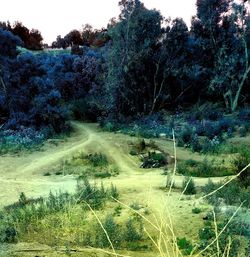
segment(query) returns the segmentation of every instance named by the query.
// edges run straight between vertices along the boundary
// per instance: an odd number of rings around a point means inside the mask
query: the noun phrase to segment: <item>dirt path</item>
[[[55,165],[61,162],[66,158],[70,156],[74,153],[83,149],[92,141],[91,135],[83,128],[84,126],[74,122],[74,124],[76,131],[72,136],[65,141],[58,144],[58,146],[47,142],[41,151],[37,151],[30,153],[26,153],[19,156],[0,156],[0,181],[1,185],[0,190],[0,205],[8,204],[17,200],[21,192],[23,192],[29,197],[36,197],[46,195],[48,195],[49,191],[60,190],[64,190],[73,191],[75,187],[75,178],[72,176],[44,176],[44,172],[49,172]]]
[[[0,181],[1,185],[0,192],[0,205],[8,204],[17,200],[22,191],[29,197],[35,197],[48,195],[49,191],[60,190],[66,190],[70,192],[74,191],[76,183],[74,176],[44,176],[44,172],[49,172],[53,167],[74,154],[79,151],[100,151],[105,153],[116,164],[120,171],[120,175],[114,178],[103,180],[109,183],[113,181],[121,190],[130,191],[136,190],[141,193],[164,186],[166,181],[165,177],[161,175],[162,170],[151,169],[145,170],[138,167],[138,163],[130,156],[126,153],[126,143],[130,138],[124,135],[104,132],[99,131],[96,124],[85,124],[77,122],[72,122],[76,132],[64,142],[62,142],[57,146],[48,143],[44,146],[43,151],[37,151],[19,156],[4,156],[0,157]],[[204,177],[195,179],[197,185],[203,185],[208,181]],[[178,186],[182,181],[183,177],[176,176],[175,182]],[[217,182],[221,178],[214,178]]]
[[[135,157],[129,155],[129,147],[128,142],[135,139],[125,135],[105,132],[99,130],[96,124],[87,124],[76,122],[72,122],[75,129],[75,133],[65,141],[59,143],[57,147],[54,144],[46,143],[42,151],[37,151],[19,156],[0,156],[0,207],[12,203],[17,200],[22,191],[29,197],[47,196],[50,191],[56,191],[61,190],[70,192],[74,192],[76,185],[76,180],[74,176],[67,175],[65,176],[60,175],[44,176],[44,173],[49,171],[55,166],[61,163],[75,153],[80,151],[87,152],[104,152],[108,157],[118,168],[120,173],[117,177],[113,177],[109,179],[102,179],[102,182],[109,185],[111,182],[117,186],[121,196],[120,200],[128,205],[134,202],[147,206],[156,216],[160,215],[164,218],[171,214],[171,222],[178,225],[178,230],[177,235],[195,237],[203,221],[200,216],[192,214],[192,210],[197,202],[196,198],[180,200],[180,193],[174,190],[168,198],[166,191],[162,190],[166,183],[166,176],[162,175],[163,170],[159,169],[141,169]],[[14,251],[23,256],[32,256],[36,247],[29,243],[23,247],[31,250],[30,255],[26,251],[23,251],[22,244],[16,244]],[[206,184],[208,179],[204,178],[195,178],[196,185],[200,186]],[[175,185],[181,185],[183,178],[181,176],[175,176]],[[167,149],[171,154],[172,146],[168,143]],[[49,256],[57,256],[50,248]],[[42,245],[42,249],[47,251],[48,246]],[[190,224],[188,227],[184,220],[188,220]],[[218,181],[222,178],[213,178],[214,181]],[[6,251],[0,249],[0,255]],[[160,142],[164,147],[164,139]],[[80,256],[86,256],[82,252]],[[180,152],[183,156],[186,153]]]

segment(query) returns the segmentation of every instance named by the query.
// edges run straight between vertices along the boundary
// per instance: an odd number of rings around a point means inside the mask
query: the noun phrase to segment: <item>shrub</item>
[[[192,210],[192,213],[197,214],[201,213],[201,209],[196,207],[197,208],[193,208]]]
[[[183,254],[186,255],[190,255],[192,252],[194,247],[193,246],[191,242],[184,237],[185,238],[177,238],[177,244],[180,250],[182,250]]]
[[[102,128],[106,131],[111,132],[113,132],[117,130],[116,126],[111,122],[108,122],[104,124]]]
[[[246,126],[241,126],[240,128],[239,126],[239,131],[240,137],[245,137],[247,135],[247,131]]]
[[[111,185],[111,189],[110,193],[113,198],[118,199],[119,195],[119,193],[116,187],[116,185],[115,187],[112,183]]]
[[[119,225],[116,223],[111,215],[109,215],[105,217],[105,218],[102,222],[103,228],[104,228],[108,235],[110,240],[115,247],[117,247],[119,246],[121,242],[121,237],[118,235],[121,235],[121,233]],[[108,239],[107,236],[99,224],[96,225],[96,230],[95,235],[96,233],[95,243],[97,247],[104,248],[111,247]]]
[[[193,137],[193,131],[189,126],[185,126],[187,127],[184,127],[181,131],[179,135],[177,135],[177,145],[179,146],[183,146],[187,145],[188,146],[190,144]]]
[[[183,193],[187,195],[191,195],[196,194],[196,189],[195,184],[192,178],[190,177],[185,177],[182,184],[182,189]]]
[[[13,221],[11,222],[10,218],[5,216],[7,214],[1,214],[0,212],[0,243],[15,243],[17,242],[17,238],[18,234]]]
[[[140,139],[136,142],[135,147],[136,151],[137,149],[137,153],[140,153],[144,151],[146,147],[146,144],[144,139]]]
[[[178,173],[188,176],[203,177],[213,177],[218,176],[216,177],[222,176],[233,175],[234,171],[233,170],[223,166],[223,165],[218,164],[214,164],[214,161],[208,161],[205,157],[202,162],[197,162],[193,160],[188,160],[184,162],[179,162],[177,166],[177,169]]]
[[[107,171],[102,171],[94,173],[94,177],[99,178],[110,178],[112,176],[111,173],[110,173]]]
[[[152,152],[148,152],[148,154],[147,156],[143,156],[142,161],[141,167],[144,168],[158,168],[166,165],[167,164],[167,160],[163,153]]]
[[[235,168],[236,172],[237,173],[238,173],[242,170],[248,165],[250,164],[250,151],[248,148],[244,147],[242,147],[237,155],[232,162]],[[250,186],[250,168],[249,166],[246,170],[241,173],[238,177],[239,182],[246,188],[249,186]]]
[[[243,202],[243,206],[249,208],[250,206],[250,187],[246,188],[242,187],[240,183],[237,181],[232,181],[212,195],[208,197],[207,198],[208,202],[214,205],[220,205],[222,200],[225,204],[230,205],[235,205],[235,206],[239,205]],[[207,184],[202,188],[203,193],[206,195],[214,191],[222,185],[222,183],[213,183],[210,179]]]
[[[143,225],[141,220],[137,221],[134,221],[136,220],[130,218],[126,223],[126,228],[124,234],[124,239],[128,242],[133,242],[141,240],[143,236]]]
[[[240,111],[238,115],[239,119],[242,121],[250,121],[250,108],[246,108],[241,110]]]
[[[87,160],[88,158],[89,163],[95,167],[106,167],[108,164],[108,160],[106,155],[101,153],[93,153],[95,154],[90,154],[87,156]]]
[[[240,241],[238,235],[243,235],[243,234],[239,232],[238,228],[242,228],[242,224],[244,232],[248,231],[248,228],[245,227],[245,223],[244,225],[239,221],[237,217],[236,216],[236,221],[235,219],[227,226],[225,230],[220,236],[218,239],[218,243],[220,247],[220,248],[223,252],[227,247],[230,241],[230,252],[229,250],[227,256],[231,257],[238,256],[241,251],[242,256],[248,256],[244,254],[249,250],[245,249],[245,253],[242,252],[242,247],[243,245],[241,239]],[[216,237],[215,231],[212,222],[206,222],[204,227],[203,228],[199,230],[199,249],[203,249],[213,241]],[[223,217],[223,220],[216,224],[219,230],[219,231],[223,229],[227,223],[230,217],[226,214],[226,217]],[[216,244],[212,244],[211,247],[210,252],[209,250],[210,255],[215,252],[217,252]]]
[[[94,184],[95,185],[91,184],[90,183],[86,177],[82,179],[78,179],[77,184],[76,199],[78,200],[78,204],[80,202],[87,202],[92,208],[97,209],[101,208],[105,202],[105,200],[107,197],[107,193],[103,186],[100,187],[102,188],[99,188]],[[111,190],[112,193],[112,191],[114,186],[112,186]]]
[[[137,202],[133,202],[130,206],[132,209],[137,210],[137,211],[141,209],[141,205]]]
[[[192,139],[190,143],[191,148],[193,152],[200,152],[202,149],[202,145],[201,145],[197,134],[195,134]]]
[[[130,155],[135,156],[138,154],[136,150],[135,149],[131,149],[129,153]]]
[[[220,141],[219,137],[216,136],[211,139],[207,138],[205,138],[205,139],[201,145],[201,151],[203,154],[212,153],[218,153],[220,149],[221,139]]]

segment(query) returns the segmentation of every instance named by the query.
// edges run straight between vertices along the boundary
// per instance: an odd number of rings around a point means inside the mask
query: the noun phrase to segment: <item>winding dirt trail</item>
[[[0,205],[8,204],[17,200],[22,191],[29,197],[35,197],[48,195],[49,191],[62,190],[66,190],[70,192],[74,191],[76,184],[75,178],[71,175],[61,176],[44,176],[43,174],[50,171],[53,167],[74,154],[76,152],[81,151],[85,152],[92,151],[99,151],[103,152],[116,164],[120,171],[120,175],[110,179],[105,179],[104,182],[112,182],[116,184],[118,188],[127,192],[137,190],[139,194],[144,194],[154,188],[156,189],[165,186],[166,178],[161,175],[162,170],[152,169],[145,170],[138,167],[136,160],[129,156],[126,150],[127,141],[131,138],[124,135],[99,131],[96,124],[89,124],[77,122],[72,122],[76,132],[64,142],[62,142],[57,146],[47,143],[42,151],[37,151],[19,156],[0,156]],[[204,185],[208,180],[204,178],[198,178],[194,180],[198,186]],[[178,176],[174,179],[177,185],[182,182],[183,177]],[[219,181],[221,178],[213,178],[213,180]]]
[[[171,197],[167,197],[166,191],[162,190],[166,183],[166,176],[162,175],[162,169],[140,169],[138,161],[135,157],[129,155],[129,146],[128,142],[135,140],[130,137],[125,135],[105,132],[99,130],[97,124],[88,124],[77,122],[71,122],[76,131],[65,141],[60,143],[56,146],[50,143],[46,143],[42,151],[37,151],[16,156],[0,156],[0,207],[12,203],[17,200],[22,191],[29,197],[47,196],[50,191],[56,191],[61,190],[70,192],[74,192],[76,185],[76,179],[73,175],[48,176],[44,176],[44,173],[49,171],[77,152],[104,152],[108,157],[118,168],[120,173],[117,177],[112,177],[109,179],[102,179],[103,183],[109,185],[111,182],[117,186],[121,195],[120,200],[128,205],[133,202],[137,202],[150,209],[154,214],[163,216],[171,215],[173,223],[178,224],[178,234],[183,235],[187,234],[195,236],[202,222],[202,218],[192,214],[192,209],[196,203],[195,198],[180,200],[180,193],[173,191]],[[201,186],[207,183],[208,179],[204,178],[195,178],[196,185]],[[181,185],[183,178],[181,176],[175,176],[175,185]],[[36,247],[31,244],[26,244],[24,248],[30,249],[32,255]],[[22,251],[22,244],[17,244],[17,251]],[[166,150],[171,152],[172,147],[170,142]],[[213,178],[213,181],[220,181],[222,178]],[[184,220],[190,220],[190,226],[188,226]],[[159,143],[163,145],[168,143],[163,140]],[[45,251],[47,246],[39,246]],[[30,256],[27,251],[23,256]],[[48,256],[58,256],[52,254],[53,250]]]

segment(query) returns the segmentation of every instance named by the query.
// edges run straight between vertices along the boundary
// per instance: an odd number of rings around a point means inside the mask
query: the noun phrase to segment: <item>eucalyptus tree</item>
[[[152,61],[154,54],[162,34],[162,30],[161,26],[163,18],[159,12],[155,10],[149,10],[138,0],[124,0],[119,3],[121,11],[118,21],[109,26],[108,32],[112,40],[107,57],[108,72],[105,85],[106,89],[106,108],[115,113],[120,113],[128,115],[134,115],[140,113],[149,113],[152,108],[153,99],[152,101],[154,76],[156,68]]]
[[[231,9],[231,13],[223,19],[222,27],[224,30],[221,36],[223,39],[223,43],[218,52],[216,58],[214,73],[214,77],[211,82],[210,86],[214,92],[216,91],[223,96],[225,103],[228,109],[233,112],[237,109],[239,102],[245,98],[242,94],[244,87],[246,88],[246,93],[249,92],[249,87],[250,87],[248,79],[250,71],[250,65],[249,61],[250,55],[249,51],[250,49],[250,17],[248,11],[250,4],[243,0],[240,4],[233,3]]]

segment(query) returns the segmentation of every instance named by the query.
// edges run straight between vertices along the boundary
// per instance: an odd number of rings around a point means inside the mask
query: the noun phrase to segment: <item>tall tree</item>
[[[250,86],[247,80],[250,72],[250,65],[249,61],[250,55],[249,51],[250,47],[250,17],[248,11],[250,4],[243,0],[241,4],[233,3],[230,15],[224,18],[222,25],[223,33],[220,35],[223,39],[223,43],[217,53],[214,72],[214,77],[211,82],[210,86],[212,90],[217,92],[223,96],[226,106],[232,113],[237,109],[241,96],[242,91],[244,86]]]
[[[112,39],[112,43],[108,55],[108,73],[106,81],[107,97],[107,105],[116,113],[120,113],[130,115],[135,115],[139,113],[149,113],[152,108],[152,90],[153,76],[155,68],[152,64],[152,58],[155,49],[161,36],[162,29],[161,31],[162,16],[157,10],[147,10],[139,0],[124,0],[119,3],[121,9],[121,13],[119,19],[115,25],[109,28],[109,33]]]

